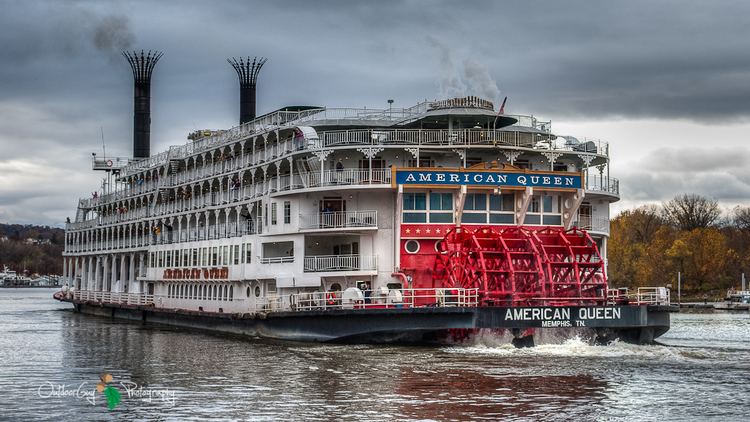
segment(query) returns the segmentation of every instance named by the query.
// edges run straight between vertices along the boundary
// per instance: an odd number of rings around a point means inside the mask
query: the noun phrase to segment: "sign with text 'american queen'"
[[[563,172],[512,171],[492,170],[458,169],[431,169],[409,168],[405,169],[393,169],[394,174],[392,178],[394,186],[401,185],[415,186],[458,185],[494,187],[509,187],[522,188],[526,187],[560,189],[580,189],[583,185],[583,177],[581,173]]]

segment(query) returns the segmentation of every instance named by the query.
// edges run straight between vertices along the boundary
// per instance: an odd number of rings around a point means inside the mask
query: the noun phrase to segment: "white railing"
[[[266,257],[260,258],[259,262],[262,264],[274,264],[289,263],[293,263],[294,261],[294,257],[292,256],[285,256],[283,257]]]
[[[628,288],[614,289],[607,289],[607,302],[612,305],[625,303],[635,305],[670,305],[671,301],[670,293],[670,289],[663,287],[638,287],[635,293],[631,293]]]
[[[599,176],[593,175],[586,177],[586,190],[604,192],[619,196],[619,179],[603,176]]]
[[[353,293],[346,293],[339,291],[300,293],[289,295],[288,305],[291,310],[298,311],[349,309],[388,309],[411,308],[420,306],[443,307],[476,307],[478,303],[478,289],[447,288],[403,289],[391,289],[383,288],[374,290],[358,290]],[[278,296],[273,298],[268,302],[261,304],[262,309],[282,310],[287,302]]]
[[[610,222],[609,218],[600,216],[580,216],[579,214],[577,221],[573,222],[573,226],[586,230],[606,233],[610,233]]]
[[[92,301],[106,303],[112,303],[134,305],[150,305],[154,303],[154,295],[131,293],[116,292],[90,291],[83,290],[73,292],[73,295],[76,300],[87,301]]]
[[[369,129],[321,132],[319,140],[308,145],[298,143],[297,148],[318,148],[324,146],[355,144],[378,144],[382,143],[409,144],[473,145],[480,144],[503,145],[541,149],[565,150],[604,155],[608,155],[608,143],[598,140],[586,140],[576,143],[572,143],[564,139],[554,139],[550,133],[534,133],[518,130],[512,126],[496,130],[472,129],[446,130],[412,129],[387,129],[383,130]],[[166,163],[170,159],[183,159],[193,154],[209,150],[266,131],[276,129],[280,126],[292,127],[302,122],[325,120],[401,120],[417,116],[413,111],[406,109],[383,110],[342,108],[330,108],[299,112],[296,119],[282,118],[273,119],[278,113],[262,117],[269,120],[267,124],[260,124],[253,122],[180,146],[173,146],[168,150],[149,158],[128,164],[122,171],[123,176]],[[537,122],[536,126],[549,130],[545,125],[550,122]],[[268,159],[266,148],[263,159]]]
[[[310,272],[350,271],[364,271],[377,269],[377,256],[361,255],[330,255],[308,256],[304,256],[304,272]]]
[[[94,198],[81,199],[80,206],[87,208],[139,194],[152,191],[158,187],[171,187],[199,179],[236,171],[243,162],[258,164],[296,150],[315,149],[326,147],[354,145],[380,145],[384,144],[405,145],[432,145],[461,146],[484,145],[517,147],[541,150],[581,152],[608,156],[609,152],[608,143],[598,140],[589,140],[575,144],[561,138],[555,140],[554,135],[514,130],[512,126],[501,130],[465,129],[456,130],[408,129],[370,129],[327,131],[319,133],[319,139],[306,143],[295,144],[292,140],[286,139],[254,154],[237,157],[219,162],[205,164],[198,168],[191,169],[188,176],[184,172],[173,175],[164,176],[162,180],[139,181],[129,187]],[[151,163],[165,164],[169,159],[183,159],[196,152],[196,142],[183,147],[175,147],[149,159],[130,164],[124,168],[150,168]],[[607,180],[606,183],[592,183],[590,189],[620,194],[617,180]],[[342,109],[344,114],[363,116],[382,115],[383,111],[373,110]],[[236,131],[236,136],[244,135],[243,130],[233,130],[217,135],[218,139],[234,139],[232,134]],[[338,109],[325,109],[312,113],[308,113],[308,117],[317,119],[316,115],[331,113]]]
[[[306,214],[300,215],[300,230],[324,229],[337,228],[377,228],[377,211],[373,210],[371,211],[347,211],[323,212],[312,214]]]

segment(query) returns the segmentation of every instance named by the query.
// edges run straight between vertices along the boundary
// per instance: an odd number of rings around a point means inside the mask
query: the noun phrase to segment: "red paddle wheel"
[[[597,304],[605,301],[607,286],[604,274],[604,264],[599,253],[597,245],[586,231],[575,228],[566,231],[561,228],[548,227],[533,233],[543,253],[545,272],[547,276],[545,280],[546,290],[549,294],[547,304],[552,305],[584,305]]]
[[[596,244],[586,232],[576,229],[566,231],[561,228],[547,227],[537,231],[526,227],[500,227],[456,228],[449,231],[437,247],[438,252],[433,271],[433,286],[478,289],[480,303],[485,306],[538,306],[545,305],[560,306],[602,303],[605,299],[606,287],[603,264]]]

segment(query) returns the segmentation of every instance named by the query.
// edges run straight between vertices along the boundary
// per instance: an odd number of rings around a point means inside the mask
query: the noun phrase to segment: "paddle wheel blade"
[[[436,248],[437,254],[432,274],[434,286],[478,289],[481,304],[485,306],[525,306],[602,304],[606,298],[606,279],[604,275],[604,266],[595,242],[585,231],[574,229],[567,231],[560,227],[547,227],[540,229],[513,226],[505,227],[487,227],[470,228],[463,227],[450,230]]]

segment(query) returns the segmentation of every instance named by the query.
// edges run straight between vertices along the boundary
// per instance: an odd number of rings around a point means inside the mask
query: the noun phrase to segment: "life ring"
[[[336,296],[335,292],[327,292],[326,295],[326,299],[327,305],[331,306],[335,306],[336,304]]]
[[[113,162],[112,160],[108,160],[107,159],[106,164],[108,167],[112,167],[113,166]]]

